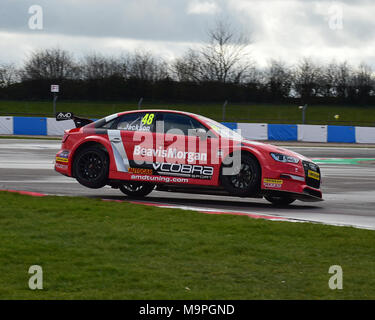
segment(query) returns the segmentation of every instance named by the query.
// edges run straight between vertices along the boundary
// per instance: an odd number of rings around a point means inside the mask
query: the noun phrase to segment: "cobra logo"
[[[214,168],[209,166],[192,165],[188,164],[168,163],[153,163],[153,166],[154,170],[164,172],[177,173],[186,174],[197,175],[212,176],[214,172]]]

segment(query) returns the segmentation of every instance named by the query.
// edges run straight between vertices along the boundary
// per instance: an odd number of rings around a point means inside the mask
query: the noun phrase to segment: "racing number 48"
[[[154,119],[154,114],[150,114],[148,113],[143,117],[142,122],[144,124],[148,124],[148,125],[152,124],[152,123]]]

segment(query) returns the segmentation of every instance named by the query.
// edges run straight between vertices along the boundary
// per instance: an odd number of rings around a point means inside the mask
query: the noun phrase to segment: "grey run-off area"
[[[375,163],[368,162],[355,165],[321,164],[323,184],[322,188],[325,201],[317,203],[305,203],[297,201],[287,208],[274,208],[266,200],[229,197],[185,194],[154,191],[147,197],[147,201],[159,204],[167,204],[184,207],[191,207],[221,210],[228,210],[256,214],[269,214],[304,221],[320,222],[332,224],[354,226],[362,228],[375,229]],[[53,166],[54,157],[60,146],[60,142],[55,140],[11,139],[0,139],[0,189],[24,190],[49,194],[94,197],[126,200],[127,198],[120,191],[107,187],[101,189],[93,190],[83,187],[74,179],[62,176],[54,171]],[[304,146],[297,144],[286,147],[311,158],[375,158],[375,148],[312,146]]]

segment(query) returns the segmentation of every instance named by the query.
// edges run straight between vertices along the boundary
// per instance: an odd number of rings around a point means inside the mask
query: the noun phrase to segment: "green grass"
[[[296,105],[258,104],[254,103],[250,104],[239,104],[229,103],[226,108],[226,114],[225,121],[242,122],[288,123],[293,124],[301,123],[302,113]],[[360,125],[365,126],[375,126],[375,107],[366,106],[362,107],[356,106],[336,106],[314,105],[307,108],[306,123],[315,124]],[[57,104],[58,111],[70,111],[78,115],[99,118],[117,112],[137,109],[137,102],[73,102],[59,101]],[[52,102],[44,101],[0,101],[0,114],[15,114],[24,115],[31,114],[47,116],[52,116]],[[161,109],[176,109],[201,114],[219,121],[223,121],[222,110],[222,104],[199,104],[177,103],[148,103],[145,101],[141,108]],[[341,117],[337,120],[333,117],[337,114]]]
[[[105,202],[97,199],[51,197],[37,198],[0,192],[0,299],[375,299],[375,239],[373,231],[309,224],[255,220],[242,216],[207,215],[202,213],[137,205],[126,203]],[[31,265],[39,265],[43,268],[44,290],[28,290],[28,270]],[[328,270],[331,265],[342,265],[344,275],[343,290],[330,290],[328,286],[329,277]]]

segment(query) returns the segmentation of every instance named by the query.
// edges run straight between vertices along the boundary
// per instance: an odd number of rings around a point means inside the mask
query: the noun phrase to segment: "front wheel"
[[[232,162],[232,166],[224,165],[222,169],[221,182],[225,189],[231,194],[235,196],[245,197],[259,193],[260,188],[261,170],[257,160],[251,156],[247,154],[243,153],[244,154],[237,154],[233,155],[233,158],[239,156],[241,157],[236,159],[238,160]],[[230,172],[226,174],[223,169],[229,169],[228,172]]]
[[[143,197],[147,195],[152,192],[155,186],[156,185],[146,183],[134,182],[125,182],[119,187],[120,191],[129,196],[138,197]]]
[[[291,198],[293,197],[283,196],[265,196],[265,199],[272,203],[272,204],[280,206],[286,206],[294,202],[297,199]]]

